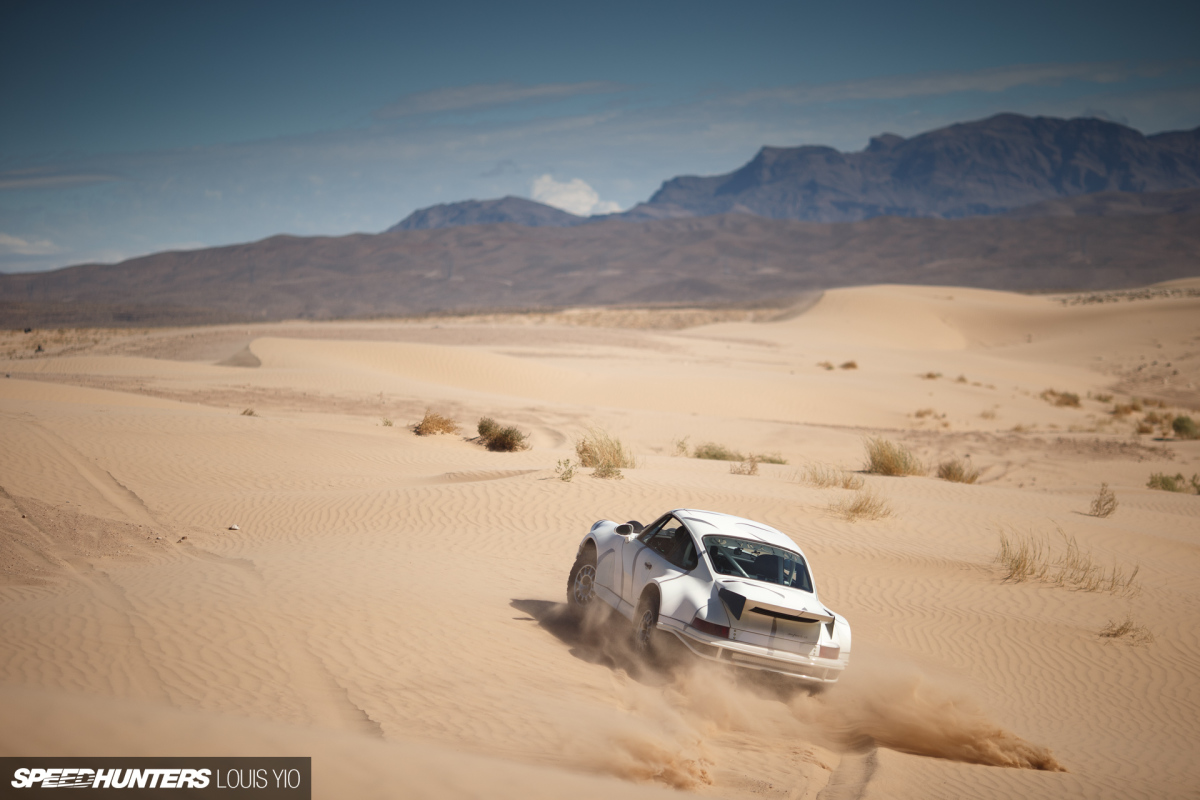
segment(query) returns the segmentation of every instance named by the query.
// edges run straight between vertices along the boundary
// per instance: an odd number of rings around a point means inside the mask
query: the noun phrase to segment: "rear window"
[[[796,553],[759,542],[723,536],[705,536],[703,540],[705,549],[716,572],[723,575],[752,579],[812,592],[812,584],[804,558]]]

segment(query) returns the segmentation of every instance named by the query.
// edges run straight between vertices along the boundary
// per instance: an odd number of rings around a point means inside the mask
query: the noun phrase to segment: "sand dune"
[[[1200,472],[1200,442],[1165,438],[1146,415],[1200,408],[1200,302],[1177,293],[1099,303],[943,287],[881,286],[831,291],[803,314],[773,322],[726,322],[679,330],[585,328],[546,318],[268,325],[102,333],[66,352],[8,358],[0,385],[0,694],[6,713],[0,736],[3,754],[312,754],[319,796],[382,796],[399,784],[414,796],[661,796],[670,790],[727,797],[1187,797],[1200,780],[1192,755],[1200,730],[1200,497],[1145,488],[1150,473]],[[597,517],[650,519],[670,507],[710,508],[759,519],[792,534],[810,555],[823,600],[854,623],[854,658],[842,684],[818,694],[684,660],[662,673],[630,660],[619,622],[595,618],[577,626],[562,616],[563,583],[580,536]],[[806,464],[859,469],[868,434],[907,444],[929,465],[966,456],[982,474],[973,486],[924,477],[862,476],[893,513],[882,520],[847,520],[831,507],[851,493],[802,481]],[[1101,568],[1138,569],[1135,592],[1082,591],[1041,581],[1005,582],[994,560],[1002,534],[1037,537],[1054,550],[1072,539]],[[639,458],[621,481],[555,479],[554,467],[591,424],[618,434]],[[731,475],[728,464],[674,455],[683,440],[782,456],[789,464],[760,464],[758,476]],[[496,454],[464,439],[484,414],[529,432],[532,450]],[[429,407],[458,418],[464,435],[417,437],[408,429]],[[1099,636],[1106,624],[1128,618],[1151,633],[1153,642]],[[1108,519],[1086,514],[1102,480],[1115,490],[1120,506]],[[1134,394],[1157,404],[1113,416]],[[1079,406],[1057,405],[1047,389],[1078,394]]]

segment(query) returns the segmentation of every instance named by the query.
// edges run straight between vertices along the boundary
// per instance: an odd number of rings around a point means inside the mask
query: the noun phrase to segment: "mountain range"
[[[566,227],[613,217],[634,221],[741,213],[771,218],[827,222],[852,222],[880,216],[958,218],[1001,213],[1049,200],[1099,192],[1146,193],[1200,187],[1200,129],[1147,136],[1127,126],[1094,118],[1062,119],[1003,114],[982,120],[953,125],[908,138],[888,133],[872,138],[865,150],[848,154],[824,146],[764,147],[746,164],[733,172],[714,176],[684,176],[668,179],[650,199],[623,213],[587,219],[520,198],[447,204],[419,210],[390,230],[420,229],[499,222]]]
[[[518,197],[456,203],[421,209],[384,233],[326,237],[275,236],[248,244],[155,254],[114,264],[88,264],[42,273],[0,275],[0,324],[10,327],[78,325],[158,325],[301,318],[316,319],[552,308],[579,305],[658,305],[784,304],[800,293],[832,287],[886,282],[952,285],[1025,291],[1124,288],[1200,274],[1200,130],[1145,136],[1127,127],[1095,119],[1059,120],[1007,114],[907,138],[882,134],[862,152],[848,154],[821,147],[763,148],[746,166],[722,176],[671,178],[647,201],[624,213],[585,218]]]

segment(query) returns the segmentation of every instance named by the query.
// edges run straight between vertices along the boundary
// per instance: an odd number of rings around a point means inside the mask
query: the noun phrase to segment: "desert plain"
[[[1037,296],[950,287],[875,286],[827,291],[788,311],[590,309],[477,317],[136,329],[12,331],[0,335],[0,755],[292,755],[311,756],[317,797],[563,797],[994,798],[1197,797],[1200,777],[1200,500],[1185,480],[1200,470],[1200,441],[1181,439],[1164,419],[1200,411],[1200,278],[1124,292]],[[688,658],[655,669],[629,658],[619,617],[574,623],[563,614],[566,578],[581,536],[597,518],[649,520],[680,506],[721,511],[763,521],[789,534],[807,553],[822,601],[848,618],[855,632],[849,668],[838,684],[818,691]],[[582,466],[566,481],[561,468],[590,429],[618,437],[637,460],[619,479],[599,479]],[[905,447],[924,463],[923,474],[896,477],[864,473],[864,442],[877,437]],[[471,440],[482,416],[528,433],[529,449],[494,453]],[[1017,580],[997,558],[1002,539],[1040,546],[1044,573]],[[1072,582],[1053,566],[1070,548],[1089,569],[1120,581]],[[705,443],[773,458],[755,465],[691,457]],[[459,434],[414,435],[427,409],[458,421]],[[939,479],[936,467],[954,459],[979,476],[973,484]],[[1147,487],[1154,473],[1185,476],[1180,493]],[[1091,513],[1102,483],[1118,502],[1108,517]],[[884,517],[846,513],[862,496],[878,501]],[[854,489],[813,480],[820,473],[845,476]]]

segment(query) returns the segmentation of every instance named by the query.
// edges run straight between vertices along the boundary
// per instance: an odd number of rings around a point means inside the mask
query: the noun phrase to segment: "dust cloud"
[[[981,707],[969,697],[935,685],[920,672],[908,671],[896,674],[863,664],[854,676],[849,669],[842,682],[821,695],[794,697],[789,705],[797,718],[813,722],[826,737],[848,749],[862,749],[879,746],[910,754],[999,767],[1066,772],[1048,748],[1027,741],[991,721]]]

